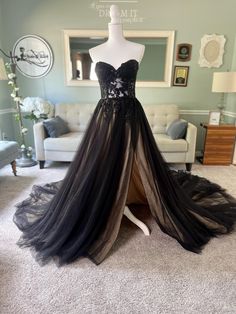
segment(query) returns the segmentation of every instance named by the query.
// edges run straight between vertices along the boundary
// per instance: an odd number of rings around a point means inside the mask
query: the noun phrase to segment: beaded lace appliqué
[[[134,88],[135,88],[134,84],[136,83],[132,82],[128,82],[121,79],[123,78],[118,77],[113,80],[104,84],[102,84],[102,94],[103,98],[114,98],[131,97],[135,97],[135,93]]]
[[[129,91],[125,90],[124,83],[121,78],[116,78],[115,81],[111,82],[110,83],[110,87],[108,89],[108,98],[117,98],[121,97],[128,96],[128,92]]]

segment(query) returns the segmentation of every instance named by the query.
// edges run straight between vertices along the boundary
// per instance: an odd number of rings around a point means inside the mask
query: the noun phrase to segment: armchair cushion
[[[70,130],[67,123],[61,118],[61,117],[57,116],[54,118],[48,119],[43,121],[43,124],[50,138],[56,138],[62,135],[70,132]]]
[[[167,129],[167,134],[174,140],[179,139],[183,139],[185,137],[187,129],[188,124],[187,121],[181,120],[182,119],[177,119],[172,122]]]

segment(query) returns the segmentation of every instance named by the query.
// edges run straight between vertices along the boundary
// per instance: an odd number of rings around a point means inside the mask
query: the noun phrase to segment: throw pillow
[[[63,119],[58,116],[55,117],[50,119],[48,119],[43,121],[43,124],[49,136],[50,137],[55,138],[67,133],[70,131],[67,123]]]
[[[182,120],[178,119],[179,120],[174,120],[169,126],[167,130],[167,134],[171,137],[171,139],[175,140],[176,139],[181,139],[185,137],[187,129],[187,125],[188,125],[187,121]]]

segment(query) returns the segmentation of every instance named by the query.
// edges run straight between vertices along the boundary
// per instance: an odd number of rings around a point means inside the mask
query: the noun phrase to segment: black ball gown
[[[31,247],[35,252],[37,261],[46,262],[53,257],[60,264],[69,263],[82,256],[88,257],[97,264],[103,261],[111,248],[117,236],[126,204],[142,203],[147,205],[161,230],[177,240],[185,249],[198,253],[211,237],[230,232],[236,219],[236,200],[225,192],[221,187],[198,176],[194,176],[187,172],[177,172],[170,170],[159,151],[141,104],[135,97],[135,84],[138,67],[138,61],[131,59],[124,63],[117,69],[105,62],[98,62],[95,66],[101,89],[101,96],[75,157],[62,181],[41,186],[34,186],[30,197],[17,205],[14,221],[23,233],[18,243],[22,246]]]

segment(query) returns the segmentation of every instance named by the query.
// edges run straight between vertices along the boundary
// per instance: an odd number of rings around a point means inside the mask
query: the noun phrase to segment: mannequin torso
[[[95,47],[90,49],[89,52],[92,59],[95,63],[101,61],[107,63],[111,65],[117,69],[123,63],[131,59],[135,59],[139,62],[141,61],[145,50],[145,46],[140,44],[129,41],[124,38],[123,33],[122,25],[119,21],[119,17],[120,15],[118,7],[116,5],[112,5],[110,11],[111,19],[111,23],[108,24],[108,29],[109,33],[108,40],[104,43]]]

